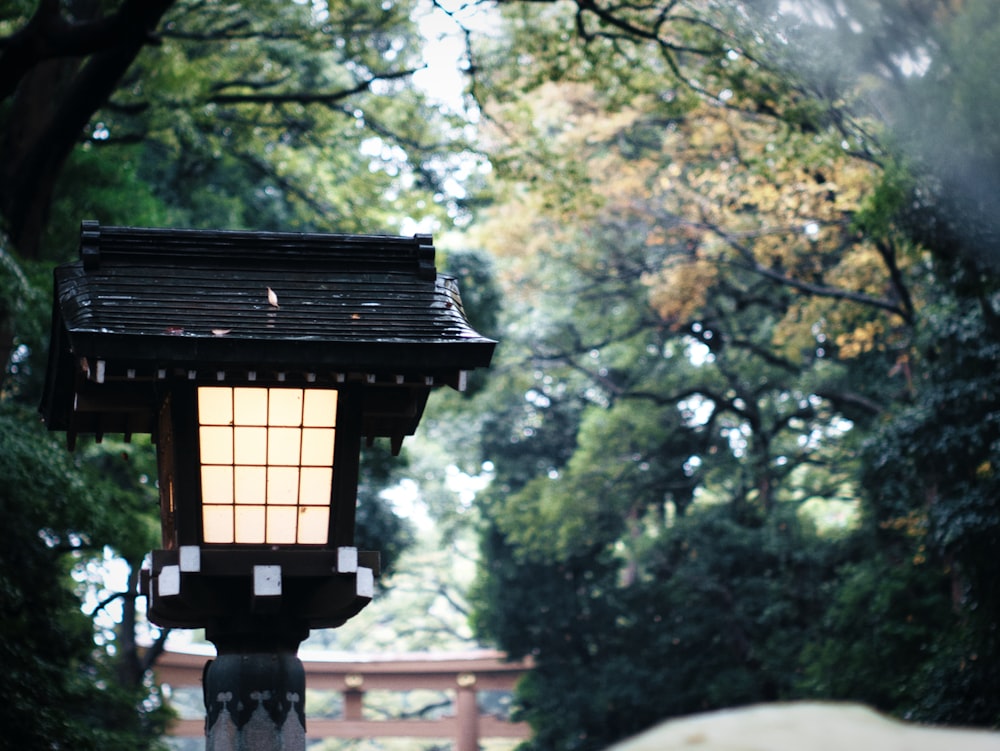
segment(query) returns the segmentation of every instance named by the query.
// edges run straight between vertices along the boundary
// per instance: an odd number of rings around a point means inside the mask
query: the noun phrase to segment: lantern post
[[[51,348],[41,411],[50,430],[65,431],[71,449],[79,435],[151,433],[157,452],[162,548],[153,551],[141,579],[150,621],[166,628],[203,628],[218,652],[204,672],[207,751],[286,751],[305,748],[305,678],[296,650],[312,628],[337,627],[370,603],[379,566],[378,552],[357,550],[353,535],[362,444],[387,437],[395,454],[416,428],[430,392],[441,385],[463,389],[469,371],[489,365],[495,343],[476,332],[465,318],[455,280],[436,272],[430,236],[409,237],[102,227],[94,221],[82,223],[79,260],[56,268]]]

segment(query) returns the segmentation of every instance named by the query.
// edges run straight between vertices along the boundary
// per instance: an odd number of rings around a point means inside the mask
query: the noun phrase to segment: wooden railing
[[[530,667],[526,662],[509,662],[502,653],[485,649],[460,653],[413,653],[381,657],[352,657],[348,659],[310,659],[309,653],[300,653],[306,672],[306,686],[312,690],[340,692],[344,698],[341,718],[307,718],[306,729],[308,739],[397,737],[450,738],[455,740],[455,751],[477,751],[479,738],[528,738],[531,732],[526,724],[512,722],[480,712],[477,694],[481,691],[512,691],[518,679]],[[365,716],[365,693],[369,691],[411,691],[416,690],[453,692],[452,714],[433,719],[375,719]],[[165,652],[157,661],[156,673],[160,681],[174,688],[200,687],[205,663],[210,657],[204,654]],[[180,719],[169,729],[173,736],[195,737],[204,735],[204,720]]]

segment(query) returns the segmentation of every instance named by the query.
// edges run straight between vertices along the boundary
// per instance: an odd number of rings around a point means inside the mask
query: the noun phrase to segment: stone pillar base
[[[305,751],[305,673],[301,661],[293,653],[238,653],[220,655],[206,665],[204,679],[206,714],[206,751]]]

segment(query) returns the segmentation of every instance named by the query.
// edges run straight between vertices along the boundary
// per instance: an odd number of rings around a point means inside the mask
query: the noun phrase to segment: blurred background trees
[[[392,644],[396,627],[420,647],[469,639],[466,613],[478,637],[537,662],[519,694],[520,710],[537,731],[532,748],[593,750],[669,716],[757,701],[816,697],[857,700],[910,719],[992,726],[1000,723],[996,579],[999,346],[996,78],[991,63],[1000,17],[991,0],[679,1],[653,3],[507,2],[492,4],[69,1],[0,5],[0,214],[4,230],[0,335],[9,354],[3,389],[5,526],[18,543],[3,554],[4,643],[21,664],[51,671],[54,701],[23,692],[24,701],[56,707],[49,729],[79,747],[108,748],[102,726],[153,742],[163,720],[158,695],[144,670],[156,649],[134,643],[128,618],[112,634],[93,627],[77,605],[107,547],[135,565],[151,543],[155,495],[140,447],[118,444],[62,456],[31,418],[44,362],[49,267],[72,256],[80,218],[125,224],[399,233],[433,230],[479,329],[502,340],[496,365],[467,395],[439,395],[406,467],[370,455],[360,516],[372,546],[401,556],[415,537],[417,568],[395,579],[399,608],[367,631],[378,645]],[[414,82],[428,52],[425,20],[433,13],[466,46],[453,63],[466,72],[468,89],[443,100]],[[380,491],[402,478],[435,526],[407,526]],[[95,695],[105,716],[132,718],[78,727],[74,701]],[[470,592],[467,557],[473,533],[482,547]],[[44,638],[40,625],[72,631],[72,637]],[[52,486],[37,487],[44,466]]]
[[[502,364],[491,383],[506,402],[482,439],[497,476],[483,496],[484,555],[476,592],[478,627],[515,655],[532,654],[539,664],[522,691],[523,713],[539,731],[532,748],[600,748],[665,716],[759,701],[813,697],[861,700],[913,720],[996,725],[998,680],[993,557],[986,552],[997,544],[997,254],[993,183],[998,154],[982,126],[994,82],[980,73],[978,40],[991,38],[1000,16],[989,3],[581,3],[504,3],[506,26],[478,52],[476,92],[492,119],[488,131],[501,197],[479,224],[483,245],[503,260],[500,280],[508,286]]]

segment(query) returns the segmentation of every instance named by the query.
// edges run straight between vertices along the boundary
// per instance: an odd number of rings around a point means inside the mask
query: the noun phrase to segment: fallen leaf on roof
[[[267,298],[270,305],[275,308],[278,308],[279,306],[277,294],[269,287],[267,287]]]

